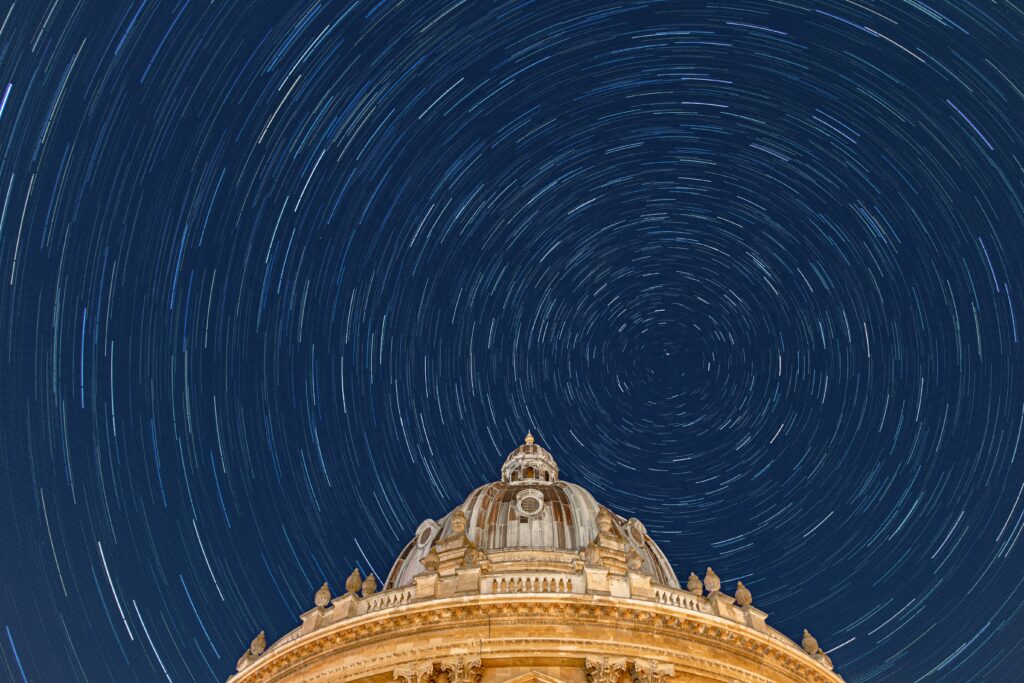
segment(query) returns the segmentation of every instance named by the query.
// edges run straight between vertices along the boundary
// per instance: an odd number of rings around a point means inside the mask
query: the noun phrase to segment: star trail
[[[479,484],[498,479],[501,462],[531,428],[571,480],[619,513],[642,519],[681,577],[712,565],[728,587],[742,579],[773,626],[795,639],[808,627],[850,683],[1017,681],[1024,642],[1024,328],[1024,7],[1011,1],[919,0],[523,1],[17,0],[0,8],[0,678],[13,681],[224,681],[257,631],[272,641],[294,627],[324,580],[339,590],[354,566],[381,579],[423,518],[443,516]]]

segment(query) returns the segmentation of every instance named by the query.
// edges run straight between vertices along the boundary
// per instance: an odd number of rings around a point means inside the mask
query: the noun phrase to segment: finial
[[[721,584],[720,579],[710,566],[708,567],[704,578],[704,585],[709,593],[713,593],[721,589]]]
[[[531,431],[528,431],[528,432],[525,438],[525,444],[528,445],[533,445],[535,440],[533,435]]]
[[[369,574],[362,583],[362,594],[363,598],[371,596],[376,593],[377,587],[377,582],[373,574]]]
[[[745,587],[742,581],[738,581],[735,593],[735,597],[736,603],[741,607],[749,607],[752,603],[752,595],[749,589]]]
[[[355,594],[360,588],[362,584],[362,578],[358,568],[355,568],[350,576],[347,578],[345,586],[348,594]]]
[[[833,671],[833,664],[831,660],[819,645],[816,639],[810,634],[808,630],[804,629],[801,646],[804,651],[813,658],[828,669]]]
[[[703,587],[700,578],[693,572],[691,572],[687,582],[687,590],[698,596],[703,596]]]
[[[315,607],[324,608],[331,602],[331,594],[328,583],[324,582],[320,589],[315,594],[314,599]]]
[[[816,639],[811,635],[807,629],[804,629],[803,633],[802,646],[805,652],[811,655],[817,654],[820,648]]]
[[[265,631],[261,631],[253,640],[250,645],[249,652],[251,655],[257,657],[265,651],[266,647]]]

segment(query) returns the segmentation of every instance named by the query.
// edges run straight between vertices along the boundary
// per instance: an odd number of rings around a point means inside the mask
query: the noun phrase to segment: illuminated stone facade
[[[526,442],[509,455],[502,469],[502,480],[477,488],[460,506],[438,521],[425,520],[395,563],[381,593],[374,577],[348,576],[345,595],[333,598],[326,583],[314,596],[314,608],[300,616],[303,624],[267,648],[262,631],[241,658],[231,683],[364,681],[368,683],[831,683],[842,681],[812,636],[805,631],[802,647],[765,624],[766,614],[752,606],[750,592],[739,582],[733,596],[722,593],[720,580],[709,567],[702,582],[694,573],[682,588],[667,560],[639,520],[622,518],[597,503],[584,488],[560,480],[555,459],[528,434]]]

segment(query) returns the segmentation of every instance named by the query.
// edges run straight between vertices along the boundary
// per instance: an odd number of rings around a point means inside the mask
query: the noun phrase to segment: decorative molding
[[[352,620],[320,633],[314,632],[278,651],[272,649],[232,679],[232,683],[261,683],[274,681],[343,650],[400,637],[410,632],[439,633],[456,627],[525,621],[535,625],[596,624],[617,623],[639,633],[650,633],[707,644],[753,658],[760,667],[766,667],[802,683],[836,683],[842,680],[780,637],[761,633],[737,624],[716,623],[714,618],[659,604],[624,604],[619,601],[579,602],[566,595],[560,601],[556,595],[531,596],[505,595],[506,601],[434,602],[415,603],[397,611],[387,611]],[[761,680],[749,671],[711,661],[700,660],[681,653],[671,657],[677,661],[691,659],[698,667],[720,669],[738,680]],[[464,678],[456,681],[449,671],[447,683],[479,683],[469,660],[463,664]],[[556,639],[563,643],[585,645],[592,651],[609,645],[603,642]],[[442,681],[406,678],[397,668],[393,674],[404,683],[446,683]],[[595,681],[599,683],[624,683],[624,674],[634,675],[633,671],[623,669],[619,678]],[[663,683],[672,673],[666,673],[660,680],[656,678],[640,683]],[[365,671],[369,662],[363,659],[356,667]],[[594,673],[598,676],[612,676],[598,668]],[[526,644],[539,640],[525,638],[520,641]],[[321,679],[318,674],[309,680]]]
[[[448,646],[439,645],[415,650],[411,652],[388,652],[337,665],[312,675],[301,674],[301,681],[346,681],[386,675],[388,671],[405,669],[409,664],[408,659],[412,656],[416,662],[423,661],[431,663],[448,655],[451,650]],[[733,683],[778,683],[779,679],[756,674],[744,668],[690,653],[680,652],[669,649],[635,644],[628,649],[648,659],[673,659],[679,668],[678,674],[685,680],[687,675],[707,676],[708,672]],[[608,642],[586,639],[505,638],[489,644],[487,656],[505,660],[510,656],[520,656],[525,652],[536,652],[539,644],[557,642],[560,648],[571,647],[580,652],[595,652],[607,647]],[[314,665],[333,655],[328,651],[303,661],[307,665]],[[270,682],[285,680],[291,674],[297,674],[298,670],[285,670],[269,678]],[[792,679],[803,683],[803,679]]]

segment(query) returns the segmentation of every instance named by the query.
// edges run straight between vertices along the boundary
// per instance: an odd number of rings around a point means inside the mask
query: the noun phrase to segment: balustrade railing
[[[710,612],[704,599],[696,596],[686,591],[660,586],[656,586],[654,592],[654,600],[659,603],[688,609],[699,612]]]
[[[380,593],[364,598],[361,603],[365,608],[366,613],[406,604],[412,602],[415,596],[415,590],[409,586],[404,588],[394,589]]]
[[[584,576],[552,573],[532,572],[494,575],[486,575],[481,577],[479,586],[480,594],[586,594],[586,580]],[[364,614],[416,602],[416,587],[408,586],[377,593],[359,600],[358,614]],[[698,612],[709,613],[710,609],[705,599],[684,590],[656,585],[653,592],[653,601],[661,604],[678,607]]]
[[[509,593],[583,593],[583,577],[576,576],[575,582],[572,576],[547,574],[536,574],[532,573],[520,575],[505,575],[490,577],[484,577],[481,582],[482,593],[498,594]]]

